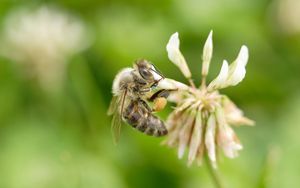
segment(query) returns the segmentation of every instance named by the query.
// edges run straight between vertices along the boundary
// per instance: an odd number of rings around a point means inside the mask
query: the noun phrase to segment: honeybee
[[[169,95],[169,91],[163,89],[159,90],[153,94],[153,92],[156,88],[158,84],[165,77],[160,72],[153,64],[146,60],[139,60],[134,63],[133,68],[124,68],[117,74],[113,82],[112,90],[113,96],[108,112],[109,115],[113,115],[112,122],[112,131],[115,143],[119,140],[122,121],[126,122],[139,131],[152,136],[165,136],[168,132],[163,121],[153,114],[153,112],[162,110],[165,106],[167,102],[166,99]],[[150,101],[154,104],[152,108],[147,104],[146,100]]]

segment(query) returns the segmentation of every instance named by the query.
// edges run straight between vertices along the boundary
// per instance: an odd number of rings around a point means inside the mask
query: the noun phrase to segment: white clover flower
[[[179,47],[180,43],[178,36],[178,34],[176,31],[170,38],[168,43],[166,47],[170,61],[174,63],[181,71],[186,78],[190,78],[191,77],[191,73],[187,65],[186,61],[184,57],[180,51]]]
[[[238,56],[234,62],[228,67],[228,64],[226,60],[223,61],[223,64],[220,72],[216,79],[212,81],[208,87],[208,90],[221,89],[230,86],[234,86],[241,82],[244,78],[246,73],[246,71],[245,67],[248,61],[248,49],[246,46],[242,46]]]
[[[253,121],[245,117],[242,112],[227,96],[220,94],[218,90],[227,87],[236,85],[244,79],[246,72],[245,68],[248,60],[248,47],[242,46],[237,58],[234,62],[228,65],[228,61],[224,60],[219,74],[207,87],[205,79],[208,73],[213,50],[212,37],[212,31],[211,31],[205,44],[202,59],[202,83],[199,90],[192,82],[191,87],[171,79],[165,79],[163,82],[159,83],[159,87],[169,89],[178,89],[170,96],[169,100],[177,104],[176,108],[169,116],[166,123],[169,133],[167,138],[163,143],[171,147],[178,147],[178,157],[182,158],[187,148],[189,148],[188,157],[188,165],[191,165],[196,159],[200,165],[203,155],[207,155],[211,162],[212,166],[216,168],[217,164],[217,150],[220,148],[227,157],[233,158],[238,156],[238,151],[243,148],[239,140],[230,125],[254,125]],[[169,59],[179,67],[182,72],[189,72],[185,61],[178,63],[180,61],[175,61],[174,56],[171,55],[170,44],[176,38],[176,44],[179,44],[178,34],[176,33],[171,36],[170,41],[167,46],[167,50],[169,55]],[[180,59],[185,59],[178,50],[172,50],[176,52]],[[175,45],[177,49],[179,45]],[[186,76],[189,80],[191,78]]]
[[[24,8],[16,10],[9,14],[5,21],[4,29],[2,34],[0,50],[0,54],[17,62],[23,63],[24,66],[27,70],[29,75],[37,78],[42,86],[51,87],[60,82],[65,71],[66,63],[70,57],[86,48],[90,41],[86,38],[87,32],[82,22],[68,14],[52,7],[48,7],[44,6],[33,10]]]
[[[206,76],[208,73],[210,63],[212,56],[213,48],[213,44],[212,37],[213,33],[212,30],[209,34],[209,35],[205,43],[203,50],[203,54],[202,58],[203,62],[202,69],[202,76]]]

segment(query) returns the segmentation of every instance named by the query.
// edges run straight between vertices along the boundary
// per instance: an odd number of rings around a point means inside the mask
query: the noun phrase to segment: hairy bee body
[[[157,86],[158,82],[164,78],[159,71],[157,71],[153,64],[145,60],[140,60],[135,63],[133,68],[126,68],[120,71],[116,76],[113,82],[113,86],[112,88],[114,97],[109,110],[109,114],[114,115],[112,123],[112,129],[117,142],[120,132],[121,121],[124,121],[139,131],[152,136],[162,136],[167,134],[168,132],[164,124],[165,123],[152,113],[153,111],[148,105],[145,101],[149,93]]]

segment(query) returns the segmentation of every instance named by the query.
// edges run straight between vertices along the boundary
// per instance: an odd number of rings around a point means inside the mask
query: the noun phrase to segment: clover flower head
[[[222,150],[225,155],[230,158],[238,157],[238,153],[243,147],[231,126],[246,125],[254,125],[253,121],[245,117],[242,111],[226,96],[219,93],[219,90],[230,86],[234,86],[241,82],[244,78],[246,73],[246,67],[248,60],[248,47],[242,46],[236,59],[230,65],[224,60],[218,76],[207,85],[206,82],[206,77],[208,73],[213,51],[212,30],[205,43],[202,58],[202,83],[198,89],[191,79],[191,73],[184,58],[179,49],[179,43],[178,32],[172,35],[167,46],[168,57],[181,71],[186,78],[190,81],[191,86],[186,85],[177,81],[170,79],[165,79],[159,83],[159,87],[169,89],[177,89],[177,91],[170,95],[169,100],[176,103],[176,107],[169,116],[166,123],[169,131],[169,135],[163,143],[171,147],[178,147],[178,157],[182,158],[188,147],[188,165],[191,165],[196,160],[200,165],[204,154],[207,155],[213,167],[217,167],[217,151]]]

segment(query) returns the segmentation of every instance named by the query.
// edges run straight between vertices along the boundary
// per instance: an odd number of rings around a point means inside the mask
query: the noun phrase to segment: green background
[[[300,149],[299,143],[300,99],[299,85],[300,79],[300,33],[288,34],[281,32],[274,9],[276,2],[268,0],[147,0],[143,1],[133,0],[120,1],[88,0],[82,1],[78,0],[34,1],[0,0],[0,27],[2,31],[4,18],[15,8],[24,6],[35,7],[42,5],[53,5],[82,19],[87,25],[93,42],[88,49],[73,56],[69,63],[63,89],[59,93],[50,94],[41,89],[36,83],[29,82],[20,76],[20,68],[17,63],[0,56],[0,187],[7,188],[123,188],[178,187],[178,188],[214,187],[205,165],[201,167],[195,166],[188,168],[185,160],[177,160],[176,149],[170,149],[160,145],[162,139],[150,137],[140,134],[128,126],[123,126],[120,143],[115,147],[112,141],[110,127],[110,118],[105,115],[111,98],[111,87],[114,76],[121,68],[131,66],[133,61],[139,58],[149,59],[158,67],[165,76],[185,82],[179,71],[167,58],[165,47],[171,34],[177,31],[180,33],[181,49],[187,60],[196,83],[200,84],[201,66],[201,57],[203,45],[210,30],[214,30],[214,52],[209,78],[214,78],[217,74],[224,58],[230,61],[234,60],[241,45],[246,44],[250,53],[246,78],[238,86],[221,90],[226,94],[243,110],[247,116],[256,121],[256,127],[240,127],[235,129],[244,147],[238,158],[232,160],[224,157],[220,158],[218,170],[226,187],[272,187],[276,188],[289,187],[299,187],[300,165],[299,161]],[[159,115],[164,119],[171,110],[170,106]]]

